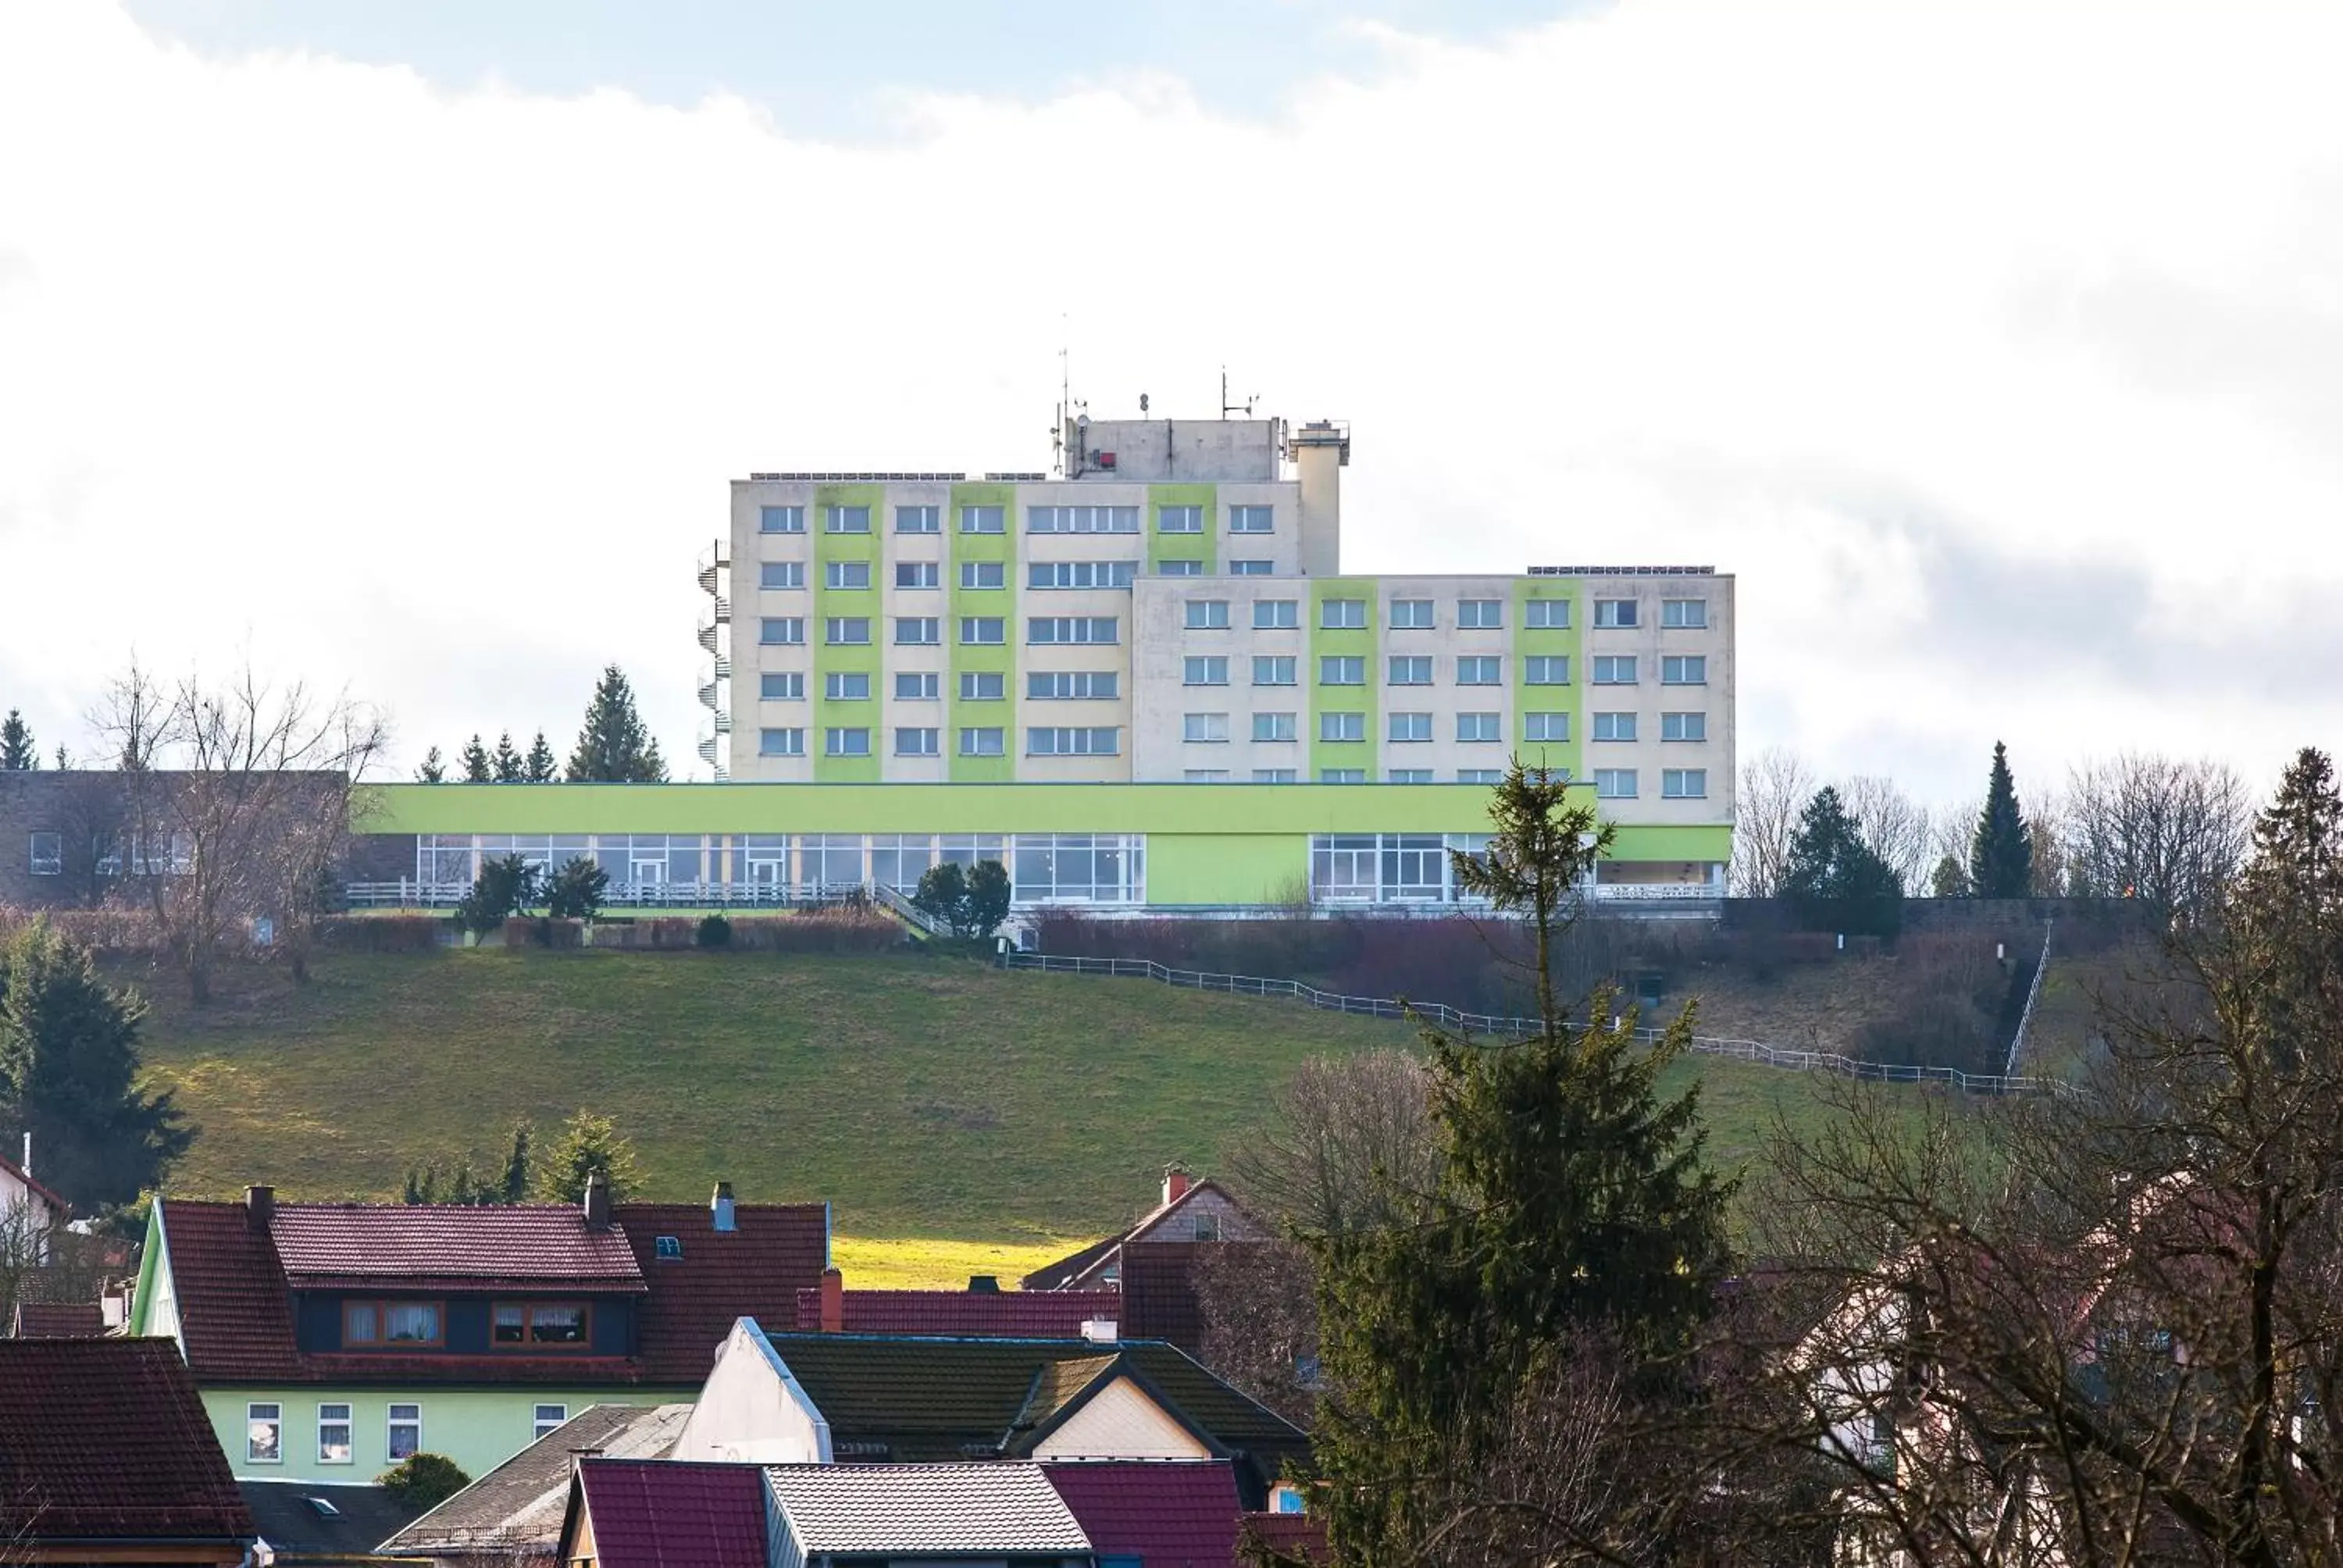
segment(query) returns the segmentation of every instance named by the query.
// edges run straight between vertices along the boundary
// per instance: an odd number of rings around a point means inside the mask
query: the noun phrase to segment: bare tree
[[[1935,837],[1929,813],[1885,776],[1855,776],[1837,784],[1840,796],[1864,842],[1889,866],[1909,897],[1925,893],[1933,862],[1928,851]]]
[[[2206,912],[2237,868],[2247,848],[2252,806],[2250,795],[2240,778],[2227,765],[2209,759],[2188,760],[2127,752],[2113,759],[2086,763],[2072,770],[2066,801],[2065,849],[2069,886],[2082,896],[2140,899],[2164,913],[2193,920]]]
[[[186,975],[195,1001],[207,1001],[219,959],[246,940],[251,921],[266,918],[297,981],[304,980],[317,920],[329,906],[327,881],[347,849],[356,790],[387,746],[387,729],[379,714],[343,695],[323,701],[299,683],[274,690],[247,669],[214,686],[194,672],[166,687],[135,662],[108,687],[91,723],[111,741],[118,759],[130,840],[128,871],[141,880],[165,944]]]
[[[1341,1056],[1314,1057],[1303,1062],[1272,1101],[1269,1123],[1255,1138],[1228,1151],[1227,1166],[1237,1190],[1252,1212],[1300,1234],[1324,1234],[1368,1228],[1398,1221],[1395,1194],[1431,1192],[1440,1166],[1426,1070],[1419,1059],[1394,1050]]]
[[[1800,815],[1816,790],[1818,781],[1802,759],[1789,750],[1776,747],[1762,751],[1743,763],[1736,796],[1731,880],[1736,897],[1770,898],[1778,894],[1789,864]]]

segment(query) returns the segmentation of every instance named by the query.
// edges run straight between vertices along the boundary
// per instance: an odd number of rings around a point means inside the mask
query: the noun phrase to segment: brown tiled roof
[[[589,1449],[607,1458],[666,1459],[693,1407],[686,1402],[652,1406],[597,1404],[583,1411],[380,1543],[383,1554],[460,1557],[469,1549],[518,1554],[529,1551],[549,1559],[558,1543],[569,1492],[574,1454]]]
[[[580,1208],[569,1205],[490,1206],[349,1204],[278,1204],[269,1227],[284,1273],[297,1289],[359,1288],[387,1284],[408,1290],[474,1291],[548,1288],[625,1292],[643,1290],[641,1273],[625,1236],[617,1227],[588,1229]]]
[[[1086,1322],[1120,1322],[1125,1298],[1116,1291],[1038,1291],[996,1292],[894,1290],[863,1290],[843,1292],[841,1330],[851,1332],[1076,1340]],[[812,1287],[798,1292],[795,1328],[808,1332],[820,1329],[820,1291]]]
[[[0,1538],[27,1548],[76,1540],[230,1542],[250,1538],[254,1528],[190,1375],[169,1339],[117,1339],[0,1341]]]
[[[1133,1557],[1145,1568],[1233,1568],[1240,1503],[1231,1464],[1224,1461],[1151,1461],[1051,1462],[1042,1466],[1051,1483],[1074,1515],[1099,1557]]]
[[[659,1460],[588,1459],[580,1462],[572,1502],[581,1501],[592,1523],[596,1562],[603,1568],[768,1568],[765,1473],[754,1465]]]
[[[156,1199],[188,1366],[200,1379],[276,1378],[295,1374],[298,1361],[287,1282],[266,1233],[252,1227],[243,1204]]]
[[[13,1332],[13,1338],[95,1338],[105,1333],[104,1313],[99,1302],[47,1302],[23,1301],[16,1305]]]
[[[735,1204],[735,1230],[718,1232],[706,1205],[625,1203],[613,1210],[649,1292],[640,1307],[640,1364],[643,1382],[699,1389],[737,1319],[746,1316],[776,1325],[795,1322],[798,1292],[817,1285],[829,1259],[829,1210],[827,1204]],[[656,1253],[659,1236],[674,1238],[681,1255],[662,1260]]]
[[[1332,1562],[1332,1554],[1322,1515],[1280,1513],[1247,1513],[1240,1521],[1240,1551],[1246,1543],[1257,1543],[1282,1559],[1317,1563]]]

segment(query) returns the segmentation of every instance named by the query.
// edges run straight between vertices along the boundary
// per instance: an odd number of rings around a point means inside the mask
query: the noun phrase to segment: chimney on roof
[[[23,1175],[29,1180],[33,1174],[33,1134],[28,1131],[23,1134],[22,1151],[20,1169]]]
[[[1091,1319],[1083,1321],[1080,1326],[1080,1337],[1088,1343],[1109,1344],[1117,1342],[1119,1336],[1119,1322],[1114,1319]]]
[[[582,1206],[584,1224],[590,1231],[603,1231],[609,1227],[611,1217],[610,1193],[607,1173],[598,1168],[588,1172],[583,1194]]]
[[[736,1230],[735,1201],[731,1184],[728,1181],[718,1181],[714,1188],[710,1203],[711,1222],[713,1230],[719,1232],[729,1232]]]
[[[820,1281],[820,1331],[824,1332],[840,1332],[843,1327],[843,1284],[841,1271],[833,1266],[823,1269]]]
[[[252,1231],[266,1231],[272,1221],[275,1208],[274,1191],[272,1185],[247,1185],[246,1191],[246,1203],[247,1222]]]
[[[1191,1190],[1192,1182],[1190,1176],[1184,1170],[1175,1165],[1165,1168],[1162,1187],[1162,1203],[1166,1207],[1182,1198]]]

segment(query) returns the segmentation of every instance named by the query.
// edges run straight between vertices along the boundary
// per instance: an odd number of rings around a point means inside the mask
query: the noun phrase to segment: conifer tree
[[[651,739],[639,717],[628,680],[614,664],[605,669],[588,709],[584,724],[565,773],[568,782],[665,782],[668,773],[655,739]]]
[[[41,762],[33,732],[17,709],[11,709],[4,720],[0,720],[0,771],[23,771],[37,769]]]
[[[613,1120],[581,1108],[564,1124],[556,1139],[545,1151],[538,1170],[538,1198],[543,1201],[572,1204],[581,1201],[590,1172],[600,1171],[606,1177],[612,1202],[621,1201],[639,1185],[640,1173],[632,1142],[618,1133]]]
[[[483,745],[479,735],[476,732],[460,754],[459,761],[464,772],[464,781],[468,783],[488,783],[494,780],[488,754]]]
[[[1781,890],[1806,929],[1890,938],[1901,930],[1903,890],[1894,869],[1865,843],[1835,788],[1827,786],[1816,793],[1801,816]]]
[[[2258,983],[2236,991],[2267,1051],[2290,1061],[2307,1041],[2333,1033],[2343,1014],[2343,803],[2330,760],[2322,751],[2306,747],[2284,773],[2278,794],[2255,821],[2252,851],[2227,897],[2221,947]],[[2328,1062],[2326,1070],[2343,1069],[2343,1063]]]
[[[1996,741],[1986,798],[1972,843],[1969,871],[1975,896],[1986,899],[2023,899],[2032,892],[2032,848],[2029,833],[2018,803],[2003,742]]]
[[[507,1204],[518,1204],[527,1201],[532,1167],[531,1159],[532,1126],[527,1120],[517,1121],[513,1131],[511,1146],[500,1186],[500,1200]]]
[[[513,783],[524,781],[525,765],[522,756],[513,745],[509,731],[500,734],[499,743],[493,755],[491,765],[494,781],[498,783]]]
[[[559,776],[558,762],[548,743],[544,732],[541,729],[537,733],[526,756],[523,767],[524,781],[530,783],[548,783],[556,781]]]
[[[435,745],[427,749],[426,756],[417,771],[417,781],[427,784],[437,784],[444,781],[445,765],[439,749]]]

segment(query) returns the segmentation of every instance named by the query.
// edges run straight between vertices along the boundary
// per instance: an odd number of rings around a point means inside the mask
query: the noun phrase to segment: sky
[[[1062,367],[1094,416],[1213,413],[1222,371],[1267,414],[1350,421],[1343,557],[1353,570],[1511,571],[1534,562],[1708,562],[1737,577],[1740,748],[1791,747],[1824,774],[1889,773],[1926,800],[1975,797],[1994,740],[2006,739],[2023,793],[2122,748],[2226,758],[2263,789],[2295,747],[2343,740],[2343,133],[2331,90],[2343,6],[1622,1],[1609,5],[1218,0],[1092,7],[310,0],[0,1],[0,704],[77,751],[98,687],[133,657],[160,670],[256,668],[387,707],[401,769],[477,731],[572,738],[598,669],[621,664],[678,772],[696,761],[695,558],[725,526],[728,480],[766,469],[1043,469]]]

